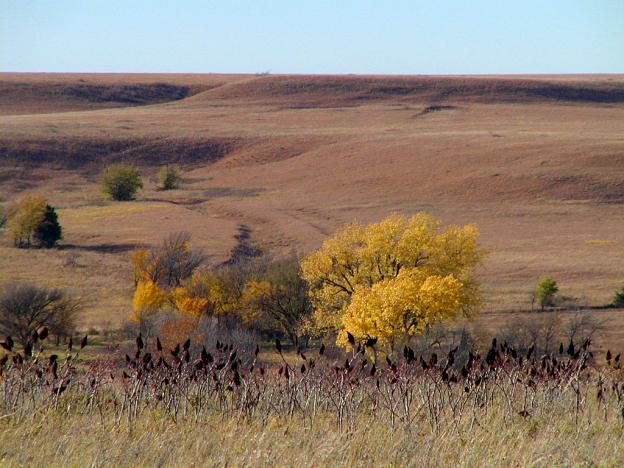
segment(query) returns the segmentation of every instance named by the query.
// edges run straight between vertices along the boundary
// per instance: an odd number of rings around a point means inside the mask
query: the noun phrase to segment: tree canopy
[[[543,277],[538,283],[536,287],[535,294],[535,300],[542,310],[548,306],[553,306],[555,303],[555,294],[559,291],[558,286],[556,282],[553,278],[549,277]]]
[[[294,254],[287,257],[269,262],[264,270],[247,282],[241,300],[244,317],[247,321],[266,331],[278,331],[283,333],[290,339],[293,344],[298,344],[305,333],[304,326],[311,310],[308,294],[307,282],[302,278],[298,259]]]
[[[382,346],[392,348],[421,332],[430,324],[440,320],[453,319],[459,312],[469,316],[477,313],[482,302],[474,270],[483,256],[477,247],[478,228],[474,225],[442,227],[441,222],[426,214],[420,213],[411,217],[395,214],[379,222],[368,225],[352,224],[325,241],[320,249],[306,257],[302,263],[303,278],[308,281],[314,308],[313,328],[316,333],[338,331],[338,343],[349,348],[349,334],[359,341],[374,339]]]
[[[38,245],[47,248],[51,248],[56,244],[58,240],[62,239],[62,229],[58,221],[58,216],[54,208],[49,205],[47,205],[41,221],[36,227],[34,231],[33,236]]]
[[[624,287],[623,287],[618,291],[616,292],[614,296],[612,301],[612,305],[616,307],[620,307],[624,306]]]

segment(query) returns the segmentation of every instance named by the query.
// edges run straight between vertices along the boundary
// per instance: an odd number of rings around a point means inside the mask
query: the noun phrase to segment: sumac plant
[[[174,421],[201,420],[215,417],[249,419],[265,422],[272,418],[295,418],[311,426],[318,418],[334,420],[339,429],[349,432],[362,424],[386,424],[393,428],[416,428],[425,425],[435,432],[444,428],[459,431],[479,425],[492,411],[510,421],[514,419],[548,418],[555,414],[572,414],[578,424],[582,417],[624,418],[624,380],[620,355],[607,354],[606,365],[596,365],[588,339],[579,347],[571,343],[550,354],[536,355],[533,346],[521,353],[506,343],[494,340],[483,353],[471,352],[460,362],[455,348],[444,354],[418,355],[407,345],[399,358],[377,357],[374,340],[359,343],[351,336],[352,351],[339,360],[326,357],[324,346],[317,350],[286,355],[279,340],[275,341],[276,358],[269,364],[259,359],[259,348],[245,355],[231,344],[219,342],[211,349],[194,345],[189,339],[172,347],[165,347],[158,338],[147,341],[142,335],[137,336],[132,351],[109,361],[88,363],[79,359],[81,350],[87,345],[87,336],[76,346],[70,342],[64,353],[51,354],[44,346],[48,331],[44,328],[33,333],[26,346],[18,350],[11,336],[0,342],[5,351],[0,358],[0,416],[18,421],[50,408],[70,414],[77,412],[103,418],[107,416],[130,423],[145,413]]]

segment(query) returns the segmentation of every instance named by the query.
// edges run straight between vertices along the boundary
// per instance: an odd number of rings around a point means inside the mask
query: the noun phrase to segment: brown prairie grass
[[[303,420],[274,418],[264,423],[246,420],[224,420],[216,416],[206,421],[198,422],[188,420],[175,423],[147,414],[130,424],[105,416],[103,420],[84,415],[62,416],[51,411],[38,415],[28,424],[13,425],[5,419],[0,424],[0,462],[5,466],[260,466],[557,466],[584,465],[621,466],[624,462],[624,426],[621,421],[596,418],[576,426],[572,414],[562,412],[549,417],[527,420],[519,418],[510,423],[501,414],[494,411],[481,424],[469,429],[465,427],[446,427],[436,433],[423,425],[391,431],[387,426],[366,424],[366,417],[351,434],[340,432],[329,420],[317,420],[311,427]]]

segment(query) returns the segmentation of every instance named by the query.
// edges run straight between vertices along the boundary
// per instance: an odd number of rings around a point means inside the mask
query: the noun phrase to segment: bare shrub
[[[147,340],[153,340],[158,336],[164,346],[174,347],[178,343],[184,342],[187,338],[195,346],[204,346],[208,349],[216,348],[218,342],[222,345],[231,345],[238,350],[241,355],[250,355],[255,351],[259,338],[255,332],[243,326],[236,316],[226,314],[221,316],[209,315],[204,315],[198,318],[172,309],[159,311],[147,320],[138,324],[129,322],[123,327],[124,336],[129,339],[140,333]]]
[[[305,322],[312,310],[311,304],[308,296],[308,284],[302,277],[298,257],[294,254],[287,257],[269,262],[264,270],[257,273],[253,279],[247,283],[243,296],[244,314],[255,328],[272,333],[274,338],[276,332],[285,335],[294,345],[305,346],[307,342],[307,338],[304,328]]]
[[[603,329],[604,322],[597,319],[592,312],[587,311],[585,312],[578,312],[573,315],[568,322],[565,330],[565,334],[568,342],[571,342],[577,345],[581,343],[587,338],[592,339],[595,334]]]
[[[497,333],[500,339],[521,352],[526,352],[529,348],[533,346],[536,353],[541,354],[552,352],[559,344],[563,330],[560,314],[544,314],[518,318],[510,322]]]
[[[31,336],[39,327],[47,326],[52,334],[59,336],[69,336],[75,331],[75,316],[82,306],[82,301],[69,295],[60,289],[52,289],[39,287],[28,283],[13,283],[6,286],[0,296],[0,333],[17,337],[24,346]]]
[[[201,337],[201,343],[208,349],[213,349],[217,347],[217,342],[231,345],[245,355],[250,356],[254,351],[258,342],[258,337],[253,331],[240,326],[232,317],[202,317],[197,326],[197,332]]]
[[[458,362],[467,359],[470,351],[474,352],[477,348],[477,340],[467,328],[462,328],[452,327],[443,323],[439,323],[427,328],[423,334],[413,339],[410,344],[416,355],[429,355],[433,353],[444,354],[449,352],[450,350],[455,349],[455,353],[458,358]]]
[[[125,321],[121,326],[117,332],[121,340],[128,340],[132,339],[140,333],[141,333],[141,325],[131,321]]]
[[[189,278],[193,273],[205,260],[205,256],[200,249],[195,249],[190,246],[191,235],[186,232],[171,233],[165,240],[160,247],[148,251],[140,250],[135,255],[135,277],[146,277],[154,283],[168,289],[179,287],[185,279]]]

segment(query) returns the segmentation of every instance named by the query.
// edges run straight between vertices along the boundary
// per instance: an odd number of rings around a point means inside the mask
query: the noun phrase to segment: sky
[[[143,0],[0,0],[0,71],[41,72],[121,72],[272,73],[365,74],[495,74],[528,73],[624,73],[624,0],[335,0],[331,1]]]

